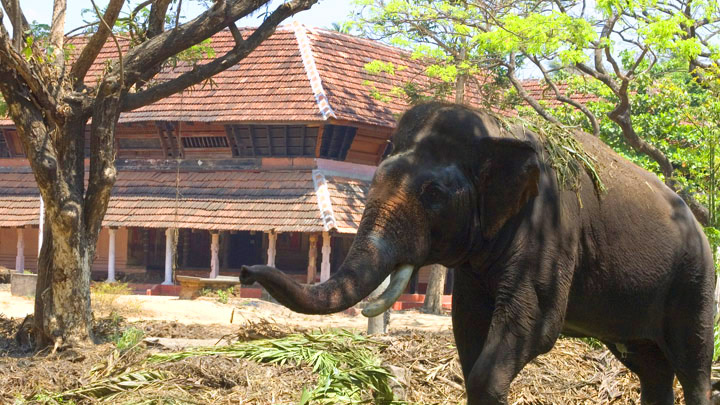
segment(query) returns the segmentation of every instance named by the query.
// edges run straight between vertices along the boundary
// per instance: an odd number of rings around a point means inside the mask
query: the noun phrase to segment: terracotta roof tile
[[[278,232],[298,231],[307,232],[320,232],[323,228],[310,169],[304,170],[249,171],[179,172],[120,171],[102,226],[165,228],[171,227],[203,229],[267,231],[273,229]],[[0,227],[17,227],[38,224],[39,198],[33,175],[25,170],[20,172],[0,172]],[[337,177],[328,181],[331,196],[338,219],[338,231],[342,233],[355,233],[364,208],[364,199],[368,182]]]
[[[554,92],[544,80],[526,80],[522,82],[525,90],[536,99],[541,101],[552,107],[557,107],[563,104],[555,98]],[[575,101],[585,104],[586,102],[598,101],[598,97],[596,95],[584,93],[578,93],[570,91],[567,83],[558,83],[558,88],[561,93]]]
[[[423,65],[403,50],[374,41],[332,31],[295,26],[284,26],[277,29],[275,33],[238,64],[215,76],[211,81],[138,109],[121,115],[120,122],[162,121],[249,122],[274,121],[323,121],[300,51],[297,36],[294,30],[304,30],[309,40],[312,57],[329,104],[337,119],[394,127],[397,115],[408,107],[402,98],[393,96],[389,101],[379,101],[371,96],[372,87],[387,95],[393,87],[422,77]],[[94,83],[102,72],[106,61],[116,58],[115,44],[110,41],[104,48],[91,68],[86,79],[87,83]],[[218,55],[229,51],[235,42],[227,29],[212,37],[210,44]],[[392,62],[396,67],[394,75],[370,75],[363,66],[374,60]],[[555,104],[541,81],[530,80],[525,82],[530,93]],[[173,68],[168,67],[154,80],[163,81],[190,70],[192,66],[180,63]],[[468,91],[469,103],[480,105],[480,100],[473,98],[476,92]],[[580,101],[588,101],[587,95],[573,95]],[[9,119],[0,119],[0,125],[13,125]],[[76,53],[83,49],[79,42],[74,49]]]

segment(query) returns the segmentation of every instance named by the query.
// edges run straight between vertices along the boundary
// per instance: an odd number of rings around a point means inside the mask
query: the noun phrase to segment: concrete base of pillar
[[[35,296],[37,280],[37,274],[12,273],[11,278],[11,295],[15,296],[28,297],[33,297]]]

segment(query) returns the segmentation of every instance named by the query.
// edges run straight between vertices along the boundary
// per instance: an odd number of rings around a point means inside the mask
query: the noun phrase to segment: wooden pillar
[[[317,239],[318,239],[316,234],[311,234],[309,237],[309,247],[308,260],[307,279],[307,283],[311,284],[315,282],[316,273],[317,271],[316,267],[317,257]]]
[[[221,270],[227,270],[229,267],[229,254],[230,250],[228,246],[229,246],[230,232],[220,232],[220,249],[222,253],[221,257],[220,266]]]
[[[277,237],[277,233],[272,231],[268,233],[268,240],[267,261],[267,265],[270,266],[275,267],[276,245]]]
[[[24,235],[23,228],[17,228],[17,251],[15,268],[18,273],[22,273],[25,269],[24,250],[25,245],[24,240]]]
[[[174,230],[171,228],[167,228],[165,232],[166,237],[165,268],[165,277],[163,285],[173,285],[172,273],[173,269],[174,243]]]
[[[143,265],[147,271],[147,269],[149,262],[149,255],[150,255],[149,251],[150,247],[149,242],[149,229],[145,228],[141,230],[142,234],[143,252]]]
[[[211,264],[210,278],[217,278],[219,274],[219,232],[211,232]]]
[[[115,247],[116,243],[116,229],[110,227],[108,230],[109,235],[108,256],[108,273],[107,282],[115,282],[115,271],[116,251]]]
[[[330,263],[331,245],[331,241],[329,232],[325,231],[322,235],[323,241],[322,249],[322,253],[321,272],[320,281],[323,282],[327,281],[330,277],[330,269],[331,265]]]
[[[181,266],[188,266],[188,260],[190,252],[191,247],[190,246],[191,231],[189,229],[184,232],[183,233],[183,250]]]

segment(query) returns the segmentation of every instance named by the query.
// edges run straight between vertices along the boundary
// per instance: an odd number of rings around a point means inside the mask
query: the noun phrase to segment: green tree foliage
[[[659,174],[665,183],[679,193],[704,225],[715,224],[714,174],[710,180],[710,156],[715,140],[714,130],[708,122],[715,108],[711,102],[715,97],[712,82],[717,76],[715,67],[720,53],[716,36],[720,29],[720,13],[717,2],[700,0],[642,0],[630,2],[607,0],[590,3],[575,0],[503,1],[499,2],[402,0],[360,0],[355,18],[366,34],[411,49],[414,55],[431,62],[426,75],[447,83],[461,72],[480,78],[491,77],[494,84],[512,84],[507,98],[480,96],[494,107],[507,107],[495,100],[517,101],[513,108],[521,109],[529,107],[545,119],[558,124],[582,125],[584,129],[602,138],[622,153]],[[530,93],[520,75],[529,73],[542,76],[547,90],[541,97]],[[577,93],[584,93],[597,101],[585,102]],[[457,63],[462,49],[467,57]]]
[[[502,74],[480,75],[479,72],[495,72],[502,62],[494,55],[488,54],[478,42],[473,40],[482,31],[470,23],[481,23],[476,17],[484,13],[475,5],[468,2],[420,0],[357,0],[355,13],[350,24],[352,28],[367,37],[381,40],[409,51],[413,59],[420,61],[425,65],[425,77],[397,87],[393,93],[404,97],[412,104],[430,99],[448,99],[454,94],[456,100],[462,102],[464,89],[471,87],[482,95],[481,100],[485,107],[497,106],[502,94],[501,89],[508,85]],[[378,60],[365,66],[369,73],[393,75],[398,67],[387,61]],[[497,5],[496,15],[503,13],[503,6]],[[376,98],[382,99],[389,96],[375,93]]]
[[[720,128],[720,84],[715,73],[703,71],[704,81],[700,84],[697,77],[690,72],[679,59],[658,63],[637,77],[629,86],[629,97],[632,107],[633,125],[646,141],[655,145],[669,160],[673,167],[673,178],[685,191],[693,194],[708,210],[708,221],[705,229],[714,251],[720,244],[720,223],[718,197],[719,189],[718,184]],[[622,131],[607,115],[616,107],[617,99],[605,86],[576,75],[556,78],[567,84],[568,92],[594,95],[596,99],[587,103],[587,107],[599,119],[600,137],[625,157],[646,168],[655,172],[662,178],[663,173],[656,161],[628,146],[624,139]],[[567,105],[549,109],[550,113],[566,125],[591,130],[586,117],[577,110]]]

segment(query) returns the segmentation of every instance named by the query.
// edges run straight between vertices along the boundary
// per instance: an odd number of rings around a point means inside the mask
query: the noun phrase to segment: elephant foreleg
[[[541,310],[534,299],[526,300],[530,295],[524,295],[526,299],[501,305],[497,302],[482,350],[466,375],[466,382],[468,405],[507,405],[507,396],[511,383],[524,366],[538,355],[550,350],[559,335],[562,326],[559,314],[549,309]],[[518,288],[518,291],[532,291],[525,288]]]
[[[493,302],[487,289],[482,282],[473,277],[468,269],[456,268],[453,283],[452,319],[454,336],[464,377],[466,381],[483,348],[491,322],[493,309]]]

